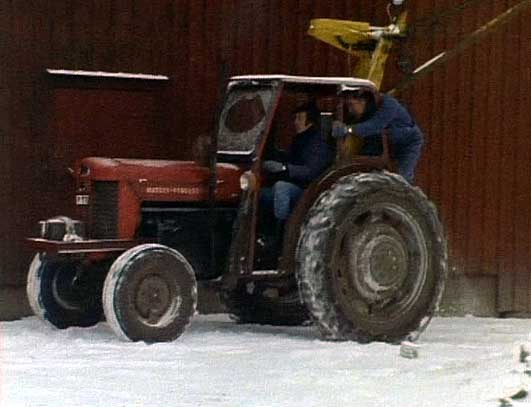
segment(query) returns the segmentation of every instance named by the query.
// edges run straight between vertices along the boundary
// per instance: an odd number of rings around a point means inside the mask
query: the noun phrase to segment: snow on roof
[[[366,79],[349,77],[321,77],[299,76],[283,75],[275,74],[273,75],[249,75],[235,76],[231,78],[231,81],[280,81],[290,83],[303,83],[310,84],[333,85],[361,86],[376,89],[376,85],[371,81]]]
[[[52,75],[65,75],[70,76],[93,77],[120,78],[121,79],[135,79],[150,80],[165,81],[169,80],[169,77],[164,75],[147,74],[135,73],[111,72],[97,71],[73,70],[57,69],[46,69],[47,72]]]

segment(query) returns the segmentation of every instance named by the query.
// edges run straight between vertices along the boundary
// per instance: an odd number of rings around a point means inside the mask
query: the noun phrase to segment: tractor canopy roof
[[[277,75],[247,75],[231,77],[228,87],[228,92],[219,121],[217,148],[218,153],[228,160],[237,156],[251,157],[262,139],[264,132],[270,127],[281,94],[285,92],[289,94],[303,94],[307,97],[316,98],[334,96],[346,89],[362,88],[372,92],[376,92],[376,87],[374,83],[366,79],[346,77],[320,77]]]
[[[361,87],[366,88],[374,92],[377,90],[376,85],[371,81],[366,79],[349,77],[325,77],[299,76],[273,74],[269,75],[251,75],[235,76],[230,79],[229,87],[240,85],[253,85],[284,84],[284,86],[302,91],[313,92],[311,91],[336,93],[344,87]]]

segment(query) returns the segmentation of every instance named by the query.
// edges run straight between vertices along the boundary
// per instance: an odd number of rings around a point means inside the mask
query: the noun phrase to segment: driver
[[[296,133],[295,137],[287,151],[276,151],[275,160],[265,160],[262,169],[267,173],[269,178],[274,180],[272,187],[261,189],[261,203],[267,208],[272,208],[281,230],[305,188],[327,168],[332,158],[332,152],[329,146],[322,137],[318,128],[320,113],[314,101],[298,106],[294,111],[293,121]]]

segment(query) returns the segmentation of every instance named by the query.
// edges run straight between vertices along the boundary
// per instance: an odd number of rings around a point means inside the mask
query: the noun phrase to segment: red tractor
[[[262,162],[267,159],[272,146],[285,146],[293,132],[286,127],[292,107],[302,100],[316,100],[321,109],[321,133],[331,144],[330,123],[339,101],[338,90],[343,86],[356,86],[376,93],[375,84],[365,79],[304,77],[271,75],[234,77],[230,80],[215,136],[211,140],[205,162],[92,158],[80,159],[75,166],[77,220],[60,217],[41,222],[41,237],[30,240],[37,253],[30,267],[27,291],[34,313],[58,328],[93,325],[105,317],[111,328],[121,337],[133,341],[170,341],[182,334],[196,310],[198,280],[217,286],[231,314],[242,322],[269,324],[298,324],[312,319],[324,339],[395,342],[424,329],[435,310],[442,293],[447,267],[446,242],[436,209],[419,189],[391,171],[386,147],[382,157],[353,157],[337,161],[306,189],[286,226],[281,248],[273,243],[278,236],[266,211],[260,209],[259,190],[269,183],[262,170]]]

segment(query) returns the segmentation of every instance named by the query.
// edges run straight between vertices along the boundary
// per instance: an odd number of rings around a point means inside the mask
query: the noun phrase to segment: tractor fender
[[[281,258],[279,260],[279,273],[282,275],[292,275],[295,271],[295,260],[297,244],[300,236],[301,227],[305,220],[308,212],[316,200],[323,192],[327,190],[339,179],[344,176],[355,173],[377,171],[384,170],[386,166],[383,163],[381,167],[375,162],[367,162],[361,160],[345,165],[332,167],[319,178],[310,184],[297,204],[288,221],[286,228]],[[366,159],[371,157],[362,157]]]

